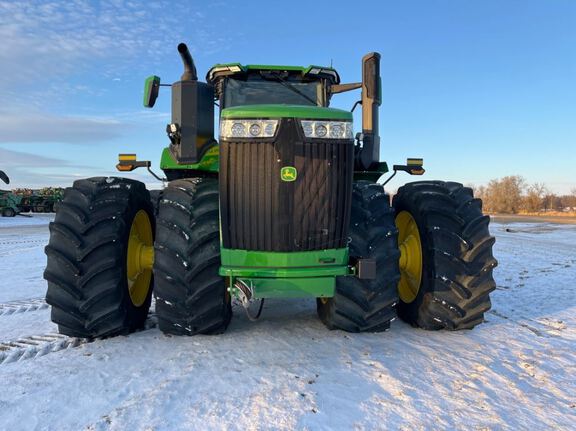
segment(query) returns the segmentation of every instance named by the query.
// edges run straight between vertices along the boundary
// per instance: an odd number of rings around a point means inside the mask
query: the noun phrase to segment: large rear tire
[[[230,322],[232,314],[230,297],[227,291],[224,278],[219,275],[220,257],[218,180],[206,178],[173,180],[162,192],[159,202],[158,211],[154,271],[156,279],[155,291],[157,315],[160,329],[166,333],[178,335],[217,334],[224,332]]]
[[[399,189],[393,203],[397,215],[396,219],[400,232],[401,263],[402,277],[399,286],[400,301],[398,307],[398,314],[405,321],[421,328],[433,330],[446,328],[452,330],[471,329],[483,321],[484,314],[491,306],[489,294],[495,287],[492,270],[498,264],[491,251],[495,240],[489,233],[489,217],[482,214],[482,201],[474,198],[472,190],[458,183],[438,181],[421,181],[407,184]]]
[[[390,205],[389,197],[384,191],[381,185],[362,180],[353,184],[351,222],[349,232],[350,241],[349,245],[350,259],[369,258],[376,260],[376,280],[366,280],[351,276],[337,277],[334,298],[317,300],[317,309],[320,318],[329,329],[340,329],[350,332],[378,332],[387,330],[396,316],[395,305],[397,301],[397,286],[400,275],[398,263],[399,253],[397,242],[397,231],[394,221],[394,213]]]
[[[50,240],[45,249],[47,256],[47,266],[43,276],[48,282],[46,300],[52,307],[51,315],[53,322],[57,323],[60,333],[71,336],[87,338],[103,337],[128,333],[144,326],[150,305],[153,283],[151,270],[133,271],[128,257],[139,251],[145,245],[152,252],[154,227],[154,217],[149,195],[143,183],[129,179],[97,177],[75,181],[73,187],[66,189],[62,200],[58,205],[54,222],[50,223]]]

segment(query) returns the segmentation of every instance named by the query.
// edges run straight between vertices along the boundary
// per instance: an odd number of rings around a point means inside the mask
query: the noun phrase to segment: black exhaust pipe
[[[194,63],[188,48],[185,43],[180,43],[177,48],[179,52],[183,62],[184,66],[184,72],[181,77],[181,81],[198,81],[197,72]]]

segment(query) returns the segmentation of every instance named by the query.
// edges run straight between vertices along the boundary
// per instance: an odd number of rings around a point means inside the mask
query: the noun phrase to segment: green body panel
[[[169,148],[164,148],[161,158],[160,167],[163,170],[175,169],[192,170],[198,170],[210,172],[218,172],[219,166],[219,147],[216,145],[207,151],[198,163],[190,164],[178,164],[171,154]]]
[[[243,268],[233,267],[226,267],[222,266],[219,272],[221,276],[239,277],[242,278],[246,277],[279,278],[326,277],[332,277],[351,274],[351,272],[347,266],[316,267],[306,268],[255,268],[247,267]]]
[[[365,180],[373,182],[377,182],[380,177],[390,171],[386,162],[379,162],[374,170],[368,171],[355,171],[353,177],[355,181]]]
[[[334,296],[335,284],[335,277],[291,278],[286,279],[278,278],[245,278],[241,277],[242,281],[252,287],[253,299],[274,298],[316,298],[321,297],[328,298]],[[231,288],[231,294],[235,295],[236,288]]]
[[[253,293],[255,298],[289,297],[333,297],[336,276],[343,276],[351,274],[348,264],[348,248],[300,252],[270,252],[226,249],[222,248],[220,275],[231,279],[230,285],[234,286],[234,279],[239,278],[253,288]],[[234,294],[234,288],[230,291]]]
[[[352,113],[348,111],[332,108],[312,106],[294,105],[269,105],[263,104],[261,105],[253,105],[239,106],[227,108],[221,111],[221,117],[226,119],[267,118],[292,118],[328,120],[352,121]]]
[[[346,266],[348,263],[348,248],[322,250],[298,252],[280,252],[258,251],[221,248],[221,262],[223,267],[250,268],[274,268],[301,268],[312,269],[320,267],[324,268],[329,267]]]

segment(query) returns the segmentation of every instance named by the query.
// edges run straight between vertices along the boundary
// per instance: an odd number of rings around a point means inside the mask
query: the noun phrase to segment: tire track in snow
[[[71,337],[56,333],[49,333],[42,335],[36,335],[25,337],[10,341],[0,342],[0,366],[7,364],[30,359],[34,359],[48,354],[80,346],[96,340]],[[158,325],[154,314],[150,314],[146,322],[144,327],[140,332],[154,328]]]
[[[43,356],[49,353],[63,350],[68,348],[75,347],[88,342],[88,340],[68,337],[64,335],[53,333],[25,337],[12,341],[0,343],[0,365]]]
[[[44,244],[44,245],[48,243],[48,239],[38,239],[36,240],[12,240],[4,241],[0,242],[0,246],[6,246],[26,244]]]
[[[10,315],[23,313],[32,311],[36,311],[48,308],[50,306],[44,301],[46,300],[42,297],[38,298],[33,298],[22,300],[8,302],[4,303],[0,303],[0,316]]]
[[[24,251],[36,249],[47,245],[48,241],[47,239],[39,239],[37,240],[16,240],[6,241],[0,242],[0,257],[5,256],[9,256],[20,253]]]

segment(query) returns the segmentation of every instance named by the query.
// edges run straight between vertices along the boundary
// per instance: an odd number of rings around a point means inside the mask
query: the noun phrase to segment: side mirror
[[[146,160],[144,161],[138,161],[136,154],[118,154],[118,164],[116,165],[116,169],[121,172],[130,172],[136,169],[141,167],[145,167],[151,175],[155,177],[158,180],[163,182],[168,180],[166,178],[162,178],[155,174],[151,169],[151,162]]]
[[[160,77],[153,75],[145,79],[144,98],[143,103],[145,107],[152,108],[154,105],[159,93],[160,81]]]
[[[419,158],[407,158],[407,165],[393,165],[393,171],[403,171],[408,173],[411,175],[422,175],[425,173],[425,169],[423,167],[423,159]]]
[[[0,179],[7,184],[11,183],[10,182],[9,178],[4,172],[0,170]]]
[[[136,154],[119,154],[119,162],[116,166],[117,170],[123,172],[130,172],[140,167],[144,167],[148,168],[152,165],[150,161],[137,161],[137,157]]]

